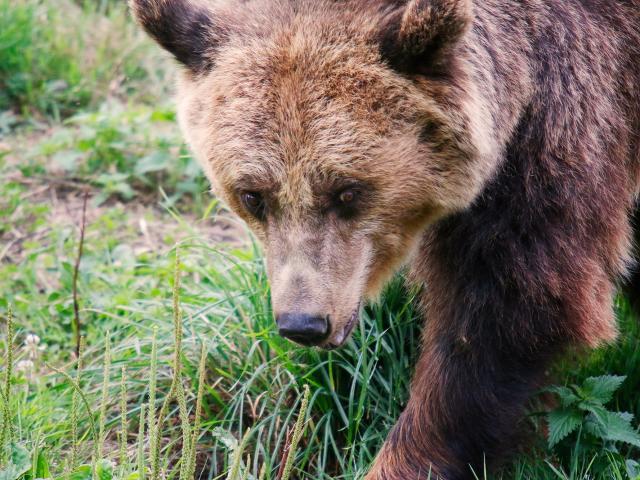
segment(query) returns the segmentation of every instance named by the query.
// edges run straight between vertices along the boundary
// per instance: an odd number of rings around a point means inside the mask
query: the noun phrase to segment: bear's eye
[[[266,208],[265,203],[263,197],[260,193],[256,192],[242,192],[241,195],[241,200],[244,207],[249,213],[255,217],[260,220],[264,220],[266,213]]]
[[[346,189],[340,193],[339,197],[338,197],[340,202],[344,205],[348,205],[355,201],[356,197],[356,193],[355,190],[351,189]]]
[[[360,201],[360,192],[354,187],[349,187],[338,192],[334,199],[336,212],[337,212],[339,216],[346,219],[354,217],[358,213]]]

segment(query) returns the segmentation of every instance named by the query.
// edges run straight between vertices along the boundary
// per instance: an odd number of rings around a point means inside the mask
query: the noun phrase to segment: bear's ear
[[[394,6],[381,32],[380,45],[382,57],[393,67],[407,73],[436,72],[445,68],[449,55],[473,22],[473,9],[472,0],[396,0],[391,2]]]
[[[135,17],[148,34],[175,57],[178,61],[195,73],[201,73],[212,67],[215,51],[224,33],[215,24],[212,12],[191,0],[129,0],[130,7]]]

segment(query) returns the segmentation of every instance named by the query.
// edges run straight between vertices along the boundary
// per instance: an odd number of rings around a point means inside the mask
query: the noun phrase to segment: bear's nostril
[[[329,324],[327,316],[313,315],[298,313],[284,313],[277,316],[276,321],[280,335],[293,341],[307,346],[319,344],[326,339],[329,333]]]

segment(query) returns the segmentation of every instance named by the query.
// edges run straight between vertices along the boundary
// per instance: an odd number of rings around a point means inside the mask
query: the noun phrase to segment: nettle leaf
[[[13,443],[11,446],[10,453],[11,453],[10,457],[13,464],[17,466],[20,469],[24,469],[25,473],[31,466],[31,456],[28,450],[22,445]]]
[[[583,401],[578,404],[578,408],[586,412],[589,412],[596,420],[604,425],[606,422],[607,414],[609,413],[601,404],[588,401]]]
[[[143,175],[164,170],[168,170],[171,166],[172,157],[169,152],[160,150],[155,152],[140,159],[136,164],[134,168],[135,175]]]
[[[593,414],[589,414],[584,424],[584,428],[587,433],[597,438],[602,439],[606,438],[606,425]]]
[[[27,472],[31,469],[31,456],[28,450],[23,446],[15,443],[10,445],[9,455],[9,462],[5,469],[0,470],[0,480],[17,480],[23,476]]]
[[[588,398],[604,405],[610,401],[613,397],[614,392],[619,389],[622,384],[626,379],[626,376],[619,376],[608,375],[604,376],[587,378],[583,383],[582,390]]]
[[[562,386],[553,386],[545,390],[556,394],[560,397],[562,407],[565,408],[577,403],[580,399],[570,388]]]
[[[632,426],[629,417],[630,414],[622,414],[615,412],[608,412],[606,435],[605,439],[612,441],[620,441],[640,448],[640,435]]]
[[[640,463],[632,459],[628,459],[625,463],[626,471],[628,476],[630,480],[640,480]]]
[[[111,461],[103,459],[97,462],[96,467],[96,473],[99,480],[112,480],[114,476],[114,465]]]
[[[91,465],[81,465],[73,470],[72,472],[64,474],[63,476],[56,479],[57,480],[92,480],[92,469]]]
[[[19,473],[17,468],[10,462],[4,469],[0,469],[0,480],[17,480],[26,472]]]
[[[588,401],[579,403],[579,408],[589,413],[585,426],[586,431],[596,437],[605,440],[607,439],[607,433],[609,417],[610,413],[601,405]]]
[[[597,416],[593,414],[589,415],[585,424],[585,430],[590,434],[604,440],[614,442],[621,442],[640,447],[640,434],[635,430],[631,424],[633,417],[630,413],[610,412],[606,411],[604,415]]]
[[[629,422],[630,423],[633,421],[634,417],[635,416],[631,413],[627,412],[617,412],[618,415]]]
[[[63,150],[64,151],[57,152],[52,158],[53,163],[67,172],[71,172],[77,170],[79,163],[83,156],[82,152],[75,151]]]
[[[583,419],[583,415],[581,412],[574,410],[560,409],[549,413],[547,417],[549,428],[549,435],[548,440],[549,448],[553,448],[557,444],[578,428],[582,423]]]

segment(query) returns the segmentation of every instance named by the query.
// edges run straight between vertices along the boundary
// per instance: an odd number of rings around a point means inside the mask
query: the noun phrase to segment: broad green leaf
[[[0,469],[0,480],[16,480],[20,478],[25,472],[19,473],[18,469],[10,462],[4,469]]]
[[[600,422],[602,425],[606,425],[608,411],[601,404],[588,401],[583,401],[578,404],[578,408],[586,412],[588,412],[594,417],[594,421]]]
[[[108,460],[103,459],[97,462],[96,467],[96,473],[99,480],[113,480],[114,467],[113,463]]]
[[[71,172],[77,170],[77,167],[83,155],[82,152],[75,151],[71,150],[62,150],[64,151],[57,152],[52,158],[53,163],[67,172]]]
[[[160,150],[142,158],[136,163],[134,171],[136,175],[143,175],[149,173],[168,169],[171,165],[172,158],[169,152]]]
[[[10,454],[11,461],[21,472],[21,474],[31,469],[31,455],[29,451],[23,446],[15,443],[11,445],[10,450],[11,456]]]
[[[630,480],[640,480],[640,463],[632,459],[628,459],[625,463],[626,471],[628,476]]]
[[[81,465],[72,471],[71,473],[60,476],[55,480],[92,480],[92,469],[91,465]]]
[[[51,476],[49,468],[49,463],[44,451],[40,450],[38,453],[36,461],[36,469],[35,473],[37,478],[48,478]]]
[[[9,462],[5,469],[0,470],[0,480],[16,480],[20,478],[31,469],[31,455],[25,447],[15,443],[10,446],[10,453]]]
[[[640,447],[640,434],[632,427],[631,423],[632,415],[627,413],[611,412],[606,411],[603,415],[597,416],[593,414],[589,415],[585,424],[585,430],[590,434],[603,440],[628,443],[629,444]]]
[[[584,430],[590,435],[602,440],[606,439],[606,426],[604,422],[598,419],[595,415],[589,414],[584,424]]]
[[[565,438],[582,424],[583,416],[581,412],[574,410],[561,409],[549,413],[547,417],[549,428],[549,439],[548,437],[549,448],[553,448],[556,444]]]
[[[614,412],[608,412],[607,419],[606,440],[625,442],[640,448],[640,434],[633,428],[627,414],[626,415]]]
[[[587,378],[583,383],[582,390],[590,400],[603,404],[603,405],[609,402],[613,397],[614,392],[619,389],[619,388],[626,379],[626,376],[619,376],[608,375],[604,376]]]
[[[570,388],[562,386],[553,386],[545,390],[557,394],[560,398],[562,407],[566,408],[578,402],[579,398]]]
[[[618,415],[624,419],[629,422],[632,422],[634,418],[634,416],[632,413],[626,412],[617,412]]]

